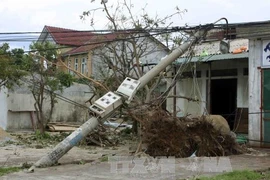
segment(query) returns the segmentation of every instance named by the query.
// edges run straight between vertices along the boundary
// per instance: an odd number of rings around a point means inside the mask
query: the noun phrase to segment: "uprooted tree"
[[[211,156],[237,154],[242,152],[241,147],[235,142],[235,138],[229,134],[221,134],[219,129],[215,129],[214,125],[204,120],[210,117],[192,118],[191,122],[189,117],[180,118],[172,117],[172,115],[160,108],[161,104],[170,90],[176,84],[172,83],[163,94],[165,96],[156,96],[155,91],[161,83],[164,77],[162,72],[160,76],[154,79],[142,90],[138,92],[132,104],[124,109],[130,116],[142,125],[143,138],[143,142],[147,144],[147,151],[150,155],[157,156],[170,156],[185,157],[189,156],[196,150],[198,156]],[[162,19],[158,18],[150,18],[144,10],[140,17],[132,15],[133,6],[124,0],[113,7],[103,0],[101,8],[109,21],[108,26],[114,33],[101,36],[96,42],[103,42],[102,47],[92,53],[95,60],[97,72],[94,74],[96,79],[103,80],[103,83],[111,90],[115,90],[126,77],[138,79],[153,65],[159,62],[160,58],[155,52],[160,51],[157,45],[153,45],[153,36],[150,32],[166,22],[172,16],[168,16]],[[171,38],[167,31],[161,36],[168,46],[170,37],[175,44],[181,44],[182,38],[177,37]],[[91,22],[93,26],[94,19],[93,12],[100,8],[95,9],[95,10],[84,12],[82,17],[91,16]],[[184,69],[177,70],[177,77],[181,79],[181,73]],[[96,87],[97,94],[105,94]],[[154,61],[149,61],[149,55],[155,55],[150,58]],[[182,13],[178,8],[176,14]],[[125,10],[128,15],[124,15]]]
[[[184,12],[177,8],[175,12],[167,16],[161,18],[157,16],[153,18],[146,12],[146,7],[142,8],[140,15],[135,15],[133,4],[129,3],[125,0],[121,0],[113,3],[102,1],[101,6],[102,7],[84,12],[81,18],[90,17],[92,26],[95,27],[95,11],[101,10],[107,19],[108,21],[106,28],[113,32],[96,38],[96,41],[102,43],[101,48],[96,48],[92,53],[95,65],[95,70],[93,74],[95,79],[99,80],[112,91],[116,90],[123,80],[127,77],[138,79],[155,65],[166,55],[170,52],[169,48],[156,39],[170,40],[169,32],[154,32],[154,30],[161,26],[171,25],[170,18],[176,15],[180,15]],[[142,90],[138,93],[131,106],[136,106],[148,103],[160,95],[160,87],[165,87],[164,74],[161,73],[160,76],[155,79]],[[100,87],[93,86],[95,94],[99,96],[104,94],[104,90],[100,91]],[[125,107],[123,113],[129,114],[129,108]],[[133,127],[137,127],[136,122],[135,123]]]

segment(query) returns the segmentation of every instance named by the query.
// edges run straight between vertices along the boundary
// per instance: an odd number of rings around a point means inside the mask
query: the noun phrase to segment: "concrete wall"
[[[0,92],[0,127],[4,129],[5,131],[7,127],[7,120],[8,122],[7,117],[7,95],[8,97],[7,93],[7,89],[5,87],[1,87]]]
[[[0,124],[2,128],[6,128],[8,130],[27,130],[32,129],[31,111],[34,117],[33,120],[34,124],[36,124],[35,111],[34,104],[35,102],[31,94],[26,85],[21,85],[23,86],[15,88],[15,90],[8,93],[9,95],[6,100],[6,109],[1,109],[1,114],[7,114],[6,121],[1,120]],[[49,122],[85,122],[88,118],[88,109],[80,107],[77,105],[71,104],[58,98],[54,109],[52,117]],[[74,85],[64,90],[63,93],[57,92],[62,99],[67,100],[67,99],[79,104],[85,105],[86,107],[90,105],[85,103],[91,96],[90,90],[88,86],[80,84],[74,83]],[[48,116],[50,105],[49,98],[47,98],[44,103],[44,112],[47,112],[46,116]],[[4,104],[2,100],[0,103]],[[0,105],[1,108],[4,105]],[[0,98],[2,98],[1,94]]]
[[[250,48],[249,55],[249,135],[249,139],[256,140],[260,140],[261,135],[260,137],[261,129],[260,127],[261,123],[261,119],[260,114],[255,112],[260,112],[261,102],[261,74],[260,69],[257,68],[261,66],[262,52],[262,41],[260,40],[250,40],[249,43],[249,50]],[[253,145],[259,145],[260,143],[252,141],[250,143]]]
[[[197,71],[201,71],[201,77],[195,79],[191,78],[183,79],[178,82],[176,88],[176,95],[187,97],[200,100],[200,102],[196,102],[188,101],[187,99],[179,98],[176,101],[176,109],[178,112],[177,116],[183,116],[189,114],[197,115],[201,115],[205,112],[206,108],[207,94],[207,79],[206,75],[208,68],[208,64],[197,63],[196,66]],[[233,78],[237,78],[237,108],[248,107],[248,76],[243,75],[243,69],[248,67],[248,60],[246,59],[244,60],[235,60],[217,61],[213,61],[211,67],[212,65],[212,70],[233,69],[237,68],[238,73],[237,76],[221,77],[212,77],[212,79]],[[172,112],[173,110],[173,102],[172,98],[167,101],[167,109]]]
[[[51,121],[54,122],[58,121],[63,122],[85,122],[88,118],[88,109],[80,107],[77,105],[72,104],[67,102],[60,99],[56,99],[57,101],[52,117]],[[86,104],[85,102],[89,100],[92,95],[88,86],[87,85],[79,84],[78,85],[77,83],[72,86],[64,90],[63,93],[58,92],[61,96],[65,97],[74,102],[85,106],[90,106],[90,103]],[[46,103],[46,109],[48,110],[50,105],[49,100],[47,100]]]
[[[30,111],[8,111],[8,115],[7,130],[9,131],[24,130],[22,131],[29,130],[33,130],[33,128],[32,124]],[[34,124],[36,123],[36,120],[33,120]]]

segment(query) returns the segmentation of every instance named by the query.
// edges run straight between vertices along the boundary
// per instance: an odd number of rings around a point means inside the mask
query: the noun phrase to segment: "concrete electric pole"
[[[91,118],[56,146],[51,152],[47,154],[34,164],[28,171],[31,172],[33,171],[35,167],[44,167],[51,166],[57,163],[59,159],[86,136],[91,132],[97,127],[99,123],[103,123],[108,117],[112,116],[115,111],[122,105],[122,101],[124,100],[128,103],[132,100],[138,90],[142,88],[157,75],[180,56],[185,53],[188,49],[200,39],[206,35],[207,31],[213,27],[213,24],[207,24],[209,25],[200,26],[200,29],[183,44],[177,48],[171,53],[163,59],[153,68],[138,80],[135,80],[130,78],[126,78],[119,87],[116,92],[109,92],[96,101],[91,107],[90,105],[90,110],[96,114],[96,116]]]

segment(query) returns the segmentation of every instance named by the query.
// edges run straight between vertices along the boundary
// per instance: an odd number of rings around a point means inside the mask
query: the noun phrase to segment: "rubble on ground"
[[[146,144],[146,153],[152,156],[166,156],[185,157],[189,157],[195,152],[196,156],[224,156],[243,153],[243,148],[236,142],[235,137],[228,133],[226,135],[226,128],[219,129],[214,127],[212,122],[205,120],[208,119],[204,116],[200,117],[190,117],[174,118],[172,115],[158,107],[149,107],[148,108],[140,109],[140,113],[133,113],[134,118],[140,122],[142,126],[142,139],[144,144]],[[220,126],[214,126],[217,127],[222,127]]]
[[[96,129],[85,137],[85,141],[87,145],[97,145],[102,147],[109,146],[113,146],[118,144],[118,138],[116,138],[117,134],[116,132],[111,129],[107,127],[105,127],[101,125],[99,125]]]
[[[122,122],[120,123],[116,121],[112,122],[108,120],[102,125],[100,124],[97,128],[86,136],[82,142],[80,142],[80,145],[97,145],[101,147],[116,146],[119,142],[119,134],[120,136],[122,130],[129,129],[133,126]],[[58,133],[66,132],[71,133],[78,128],[79,128],[80,125],[73,123],[64,122],[66,123],[60,122],[49,122],[46,127],[48,131],[55,132],[60,132]]]

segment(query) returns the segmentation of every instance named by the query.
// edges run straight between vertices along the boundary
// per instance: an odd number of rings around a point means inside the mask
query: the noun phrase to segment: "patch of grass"
[[[78,164],[83,165],[87,163],[83,160],[80,160]]]
[[[45,131],[43,135],[38,129],[37,131],[36,129],[35,134],[36,139],[40,140],[49,139],[51,138],[50,134],[46,132]]]
[[[29,134],[19,134],[15,135],[17,139],[20,144],[26,145],[30,147],[39,149],[57,144],[67,137],[70,134],[68,133],[52,133],[46,132],[43,134],[38,130],[33,133]]]
[[[0,176],[1,176],[11,173],[20,171],[22,169],[19,167],[0,167]]]
[[[257,172],[249,170],[244,170],[242,171],[235,171],[222,174],[212,177],[201,177],[196,180],[262,180],[260,179],[265,178],[265,176]]]
[[[107,162],[108,160],[108,156],[106,155],[104,156],[103,156],[100,158],[99,158],[101,162]]]

